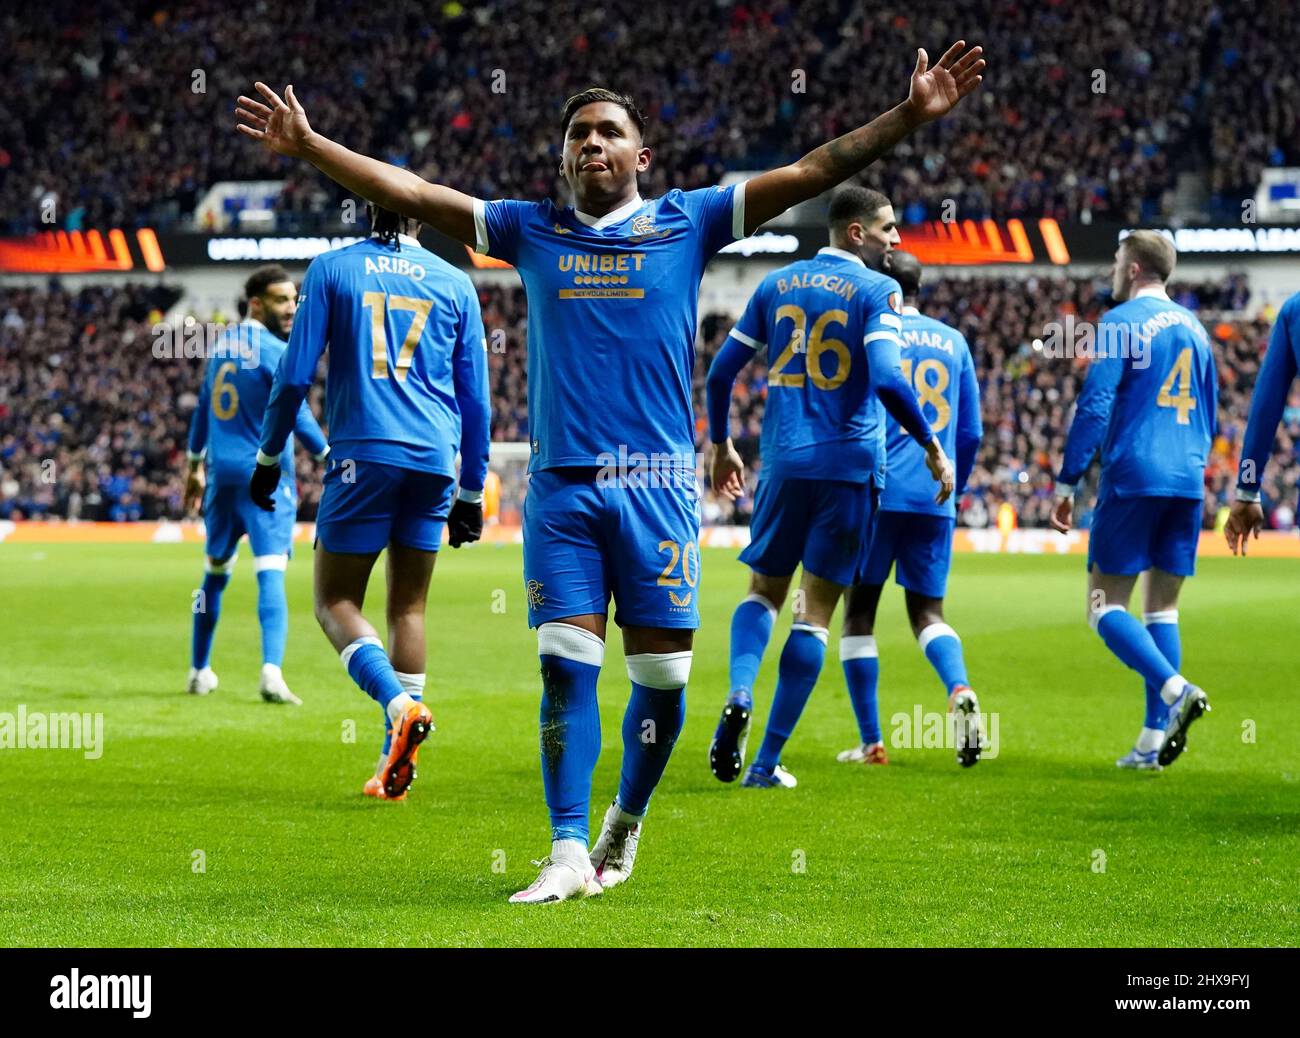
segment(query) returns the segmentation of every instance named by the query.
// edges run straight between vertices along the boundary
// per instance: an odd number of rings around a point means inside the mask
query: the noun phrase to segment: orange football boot
[[[419,746],[433,729],[431,710],[422,702],[413,702],[398,720],[394,728],[388,759],[379,777],[386,799],[397,799],[403,796],[416,777],[416,763]]]

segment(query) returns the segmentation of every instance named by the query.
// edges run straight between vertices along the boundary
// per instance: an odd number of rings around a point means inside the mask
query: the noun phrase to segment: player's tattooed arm
[[[304,159],[349,191],[380,206],[417,220],[471,246],[476,242],[472,197],[448,187],[431,184],[407,170],[358,154],[314,131],[290,84],[283,99],[263,82],[254,85],[267,104],[241,94],[236,112],[241,121],[235,129],[279,154]]]
[[[925,123],[943,116],[979,85],[986,62],[981,57],[982,47],[967,48],[964,40],[953,44],[932,68],[924,49],[919,50],[907,100],[865,125],[813,150],[795,163],[762,174],[748,181],[745,188],[746,234],[799,203],[812,198],[852,177],[892,149],[899,141]]]

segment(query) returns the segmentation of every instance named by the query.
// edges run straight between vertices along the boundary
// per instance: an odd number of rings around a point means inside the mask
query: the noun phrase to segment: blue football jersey
[[[198,405],[191,419],[188,446],[191,456],[204,455],[208,484],[217,486],[247,485],[256,461],[260,432],[272,387],[274,373],[287,345],[258,321],[249,319],[226,331],[217,342],[205,368]],[[291,417],[299,440],[314,456],[325,451],[325,437],[304,400]],[[285,475],[292,474],[292,451],[285,451],[280,461]]]
[[[262,451],[273,456],[285,440],[288,407],[311,385],[322,351],[329,349],[325,410],[333,458],[360,459],[455,477],[457,448],[462,454],[461,487],[481,490],[486,473],[489,438],[489,411],[484,332],[477,294],[467,275],[404,236],[396,247],[373,238],[322,254],[312,262],[303,281],[297,316],[279,369],[262,437]]]
[[[1202,498],[1204,470],[1217,424],[1217,376],[1212,349],[1203,326],[1192,312],[1168,299],[1166,293],[1148,290],[1109,311],[1097,325],[1094,354],[1067,441],[1060,482],[1073,485],[1081,479],[1100,445],[1102,466],[1100,495],[1112,491],[1120,497],[1145,496]]]
[[[514,265],[521,276],[528,298],[528,400],[532,454],[530,472],[564,466],[604,467],[625,451],[693,458],[695,438],[692,389],[699,283],[706,264],[718,250],[743,235],[743,186],[686,191],[674,190],[655,200],[636,200],[598,220],[546,201],[475,201],[476,249]]]
[[[767,397],[759,446],[765,476],[865,482],[879,476],[883,468],[884,411],[875,394],[870,358],[875,341],[888,338],[897,349],[902,293],[895,279],[868,268],[857,256],[837,248],[823,248],[813,257],[774,271],[763,279],[730,334],[753,350],[764,349],[768,361]]]
[[[1238,485],[1242,490],[1257,491],[1270,458],[1279,423],[1283,419],[1290,390],[1300,368],[1300,292],[1285,300],[1277,315],[1264,359],[1255,382],[1247,427],[1242,446]]]
[[[903,375],[912,386],[923,412],[949,459],[959,458],[959,445],[972,450],[982,435],[978,381],[969,347],[962,333],[939,320],[923,315],[913,306],[903,308],[900,359]],[[936,484],[926,465],[926,451],[892,418],[886,418],[887,457],[886,484],[879,506],[884,510],[955,517],[958,494],[953,494],[944,504],[935,504]]]

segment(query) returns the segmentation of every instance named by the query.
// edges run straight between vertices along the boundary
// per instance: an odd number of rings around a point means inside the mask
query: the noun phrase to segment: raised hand
[[[977,46],[967,50],[965,40],[959,40],[948,49],[934,67],[929,67],[925,49],[918,49],[917,63],[912,75],[907,103],[918,122],[927,122],[943,116],[979,85],[986,62],[980,56],[982,48]]]
[[[242,94],[238,99],[236,113],[243,121],[235,126],[238,131],[260,142],[274,152],[292,157],[301,157],[306,143],[313,133],[303,108],[296,98],[292,84],[286,87],[284,100],[263,82],[255,82],[255,88],[270,104],[264,104]]]

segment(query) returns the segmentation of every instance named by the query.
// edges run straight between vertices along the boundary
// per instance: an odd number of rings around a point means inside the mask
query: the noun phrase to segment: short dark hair
[[[244,283],[244,298],[248,300],[263,295],[272,284],[288,281],[292,282],[292,277],[284,267],[278,264],[269,264],[256,268]]]
[[[869,220],[879,209],[892,204],[886,195],[876,190],[857,185],[850,185],[840,189],[833,195],[829,206],[828,217],[829,227],[834,230],[842,230],[851,222]]]
[[[914,297],[918,292],[921,284],[923,268],[916,256],[908,252],[896,249],[886,254],[886,266],[885,271],[899,283],[905,297]]]
[[[366,209],[371,222],[371,234],[378,237],[382,243],[400,249],[399,235],[412,233],[414,225],[419,222],[378,206],[373,203],[367,203]]]
[[[1120,246],[1130,261],[1137,262],[1145,273],[1156,276],[1162,282],[1167,282],[1175,267],[1177,255],[1174,245],[1163,233],[1153,230],[1135,230],[1124,238]]]
[[[566,132],[575,113],[588,104],[607,102],[621,107],[643,138],[646,122],[645,118],[630,95],[599,87],[592,87],[568,98],[564,103],[562,119],[562,131]]]

